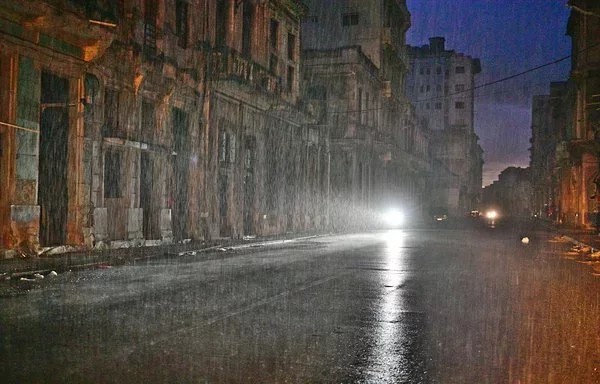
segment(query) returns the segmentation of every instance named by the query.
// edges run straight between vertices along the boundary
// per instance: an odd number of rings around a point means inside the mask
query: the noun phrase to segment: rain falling
[[[4,0],[0,2],[0,383],[600,383],[600,2],[593,0],[113,0]]]

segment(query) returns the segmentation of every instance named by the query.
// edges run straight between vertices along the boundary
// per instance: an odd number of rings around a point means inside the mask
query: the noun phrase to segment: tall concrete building
[[[482,150],[478,143],[478,138],[474,131],[474,97],[475,75],[481,72],[480,61],[467,55],[446,49],[444,37],[432,37],[429,45],[418,47],[409,47],[408,53],[410,62],[410,68],[405,85],[406,94],[416,107],[418,114],[426,119],[432,134],[431,147],[432,153],[455,177],[443,179],[437,178],[431,181],[431,192],[436,205],[447,208],[451,215],[462,215],[473,209],[477,209],[480,199],[482,183]]]
[[[304,79],[309,101],[314,102],[318,93],[326,112],[320,123],[329,127],[331,142],[331,190],[333,199],[354,209],[398,205],[412,209],[417,216],[424,212],[427,205],[426,181],[430,171],[428,144],[429,136],[427,129],[418,118],[404,94],[404,83],[408,69],[405,41],[405,34],[410,25],[410,15],[404,1],[380,0],[343,0],[323,1],[306,1],[309,11],[302,25],[304,57]]]

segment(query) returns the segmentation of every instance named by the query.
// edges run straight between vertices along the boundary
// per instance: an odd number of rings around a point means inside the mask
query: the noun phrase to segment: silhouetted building
[[[532,214],[532,190],[530,168],[508,167],[500,173],[498,180],[483,189],[482,207],[486,209],[493,209],[498,210],[501,217],[530,217]]]
[[[482,150],[478,143],[478,138],[474,132],[474,97],[475,75],[481,72],[480,61],[469,56],[446,49],[444,37],[432,37],[429,45],[418,47],[409,47],[409,58],[411,66],[405,85],[406,94],[415,105],[418,114],[426,119],[431,132],[431,149],[433,157],[437,158],[455,175],[458,182],[450,185],[437,182],[433,184],[433,193],[435,197],[435,205],[447,207],[451,215],[462,215],[479,206],[482,181]]]

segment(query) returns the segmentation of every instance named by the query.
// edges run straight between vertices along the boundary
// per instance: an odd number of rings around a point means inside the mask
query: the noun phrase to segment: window
[[[457,66],[455,70],[456,73],[459,74],[465,73],[465,67],[463,66]]]
[[[288,59],[293,61],[295,60],[296,36],[288,32],[288,42],[287,47],[288,55]]]
[[[271,49],[277,52],[278,39],[278,35],[279,23],[277,20],[271,19],[270,26],[270,45]]]
[[[273,74],[277,74],[278,72],[278,57],[273,53],[271,53],[269,63],[269,69]]]
[[[342,25],[345,26],[351,26],[358,25],[359,23],[359,14],[357,13],[348,13],[342,15]]]
[[[422,84],[420,87],[420,92],[423,93],[424,91],[424,87]]]
[[[226,166],[234,163],[236,155],[236,145],[235,136],[227,131],[221,130],[219,136],[219,164],[222,166]]]
[[[420,68],[419,73],[422,75],[424,75],[424,68]]]
[[[431,72],[429,68],[426,69],[426,74],[429,75],[431,74]]]
[[[143,49],[145,57],[148,58],[154,57],[156,54],[157,26],[157,22],[158,8],[157,0],[145,0],[144,25],[144,38]]]
[[[442,88],[440,84],[437,84],[436,87],[436,91],[441,92]]]
[[[430,108],[430,103],[426,103],[426,109],[429,110]]]
[[[363,110],[362,103],[362,88],[361,90],[359,87],[358,92],[357,108],[359,115],[359,122],[362,123],[362,108]]]
[[[156,123],[156,114],[154,105],[151,100],[147,99],[143,99],[142,102],[141,114],[142,112],[141,121],[141,134],[140,141],[148,143],[152,143],[154,139],[154,135],[156,131],[157,124]]]
[[[426,87],[426,91],[429,92],[430,90],[430,85],[427,85]]]
[[[366,114],[366,124],[370,124],[370,114],[371,116],[370,109],[370,96],[369,92],[366,92],[365,96],[366,100],[365,99]]]
[[[218,1],[217,3],[216,18],[219,22],[216,23],[216,46],[220,47],[224,46],[226,42],[227,28],[226,23],[224,22],[227,18],[227,12],[228,2],[224,1]]]
[[[121,151],[110,149],[105,152],[104,167],[104,198],[121,198],[121,168],[122,156]]]
[[[442,70],[441,67],[437,67],[436,70],[436,74],[440,75],[442,74]]]
[[[105,88],[104,103],[104,116],[103,135],[106,137],[114,137],[118,131],[118,121],[119,109],[118,94],[116,90]]]
[[[290,66],[288,67],[287,76],[287,82],[288,92],[292,92],[293,91],[293,87],[295,75],[295,71],[294,67]]]
[[[182,48],[187,48],[189,28],[188,27],[188,3],[183,0],[176,0],[176,28],[177,44]]]
[[[465,85],[463,84],[456,84],[455,87],[455,91],[458,92],[463,92],[465,89]]]
[[[251,54],[253,39],[253,32],[254,10],[254,6],[249,2],[244,2],[243,12],[242,27],[242,54],[250,59]]]
[[[440,102],[436,102],[435,105],[435,109],[439,110],[442,109],[442,103]]]
[[[455,102],[455,108],[458,109],[464,109],[465,107],[465,103],[463,102]]]

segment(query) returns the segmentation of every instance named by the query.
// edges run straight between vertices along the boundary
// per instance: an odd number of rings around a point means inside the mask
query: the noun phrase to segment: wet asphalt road
[[[141,264],[63,274],[21,294],[0,298],[0,383],[436,383],[600,383],[600,278],[592,275],[589,267],[561,257],[564,245],[546,243],[547,234],[499,227],[456,230],[451,228],[409,229],[319,238],[212,254],[149,261]],[[532,243],[524,247],[517,236],[524,232],[532,235]]]

